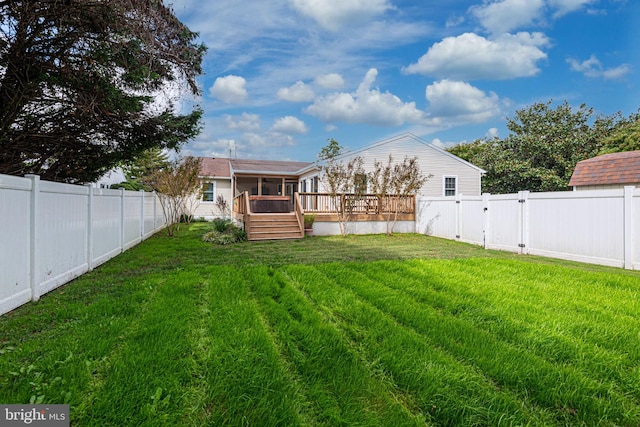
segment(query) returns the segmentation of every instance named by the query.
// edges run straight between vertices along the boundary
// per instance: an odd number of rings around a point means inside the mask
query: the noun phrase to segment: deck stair
[[[299,239],[304,237],[304,230],[299,224],[295,213],[253,213],[249,216],[249,220],[245,225],[249,241],[266,240]]]

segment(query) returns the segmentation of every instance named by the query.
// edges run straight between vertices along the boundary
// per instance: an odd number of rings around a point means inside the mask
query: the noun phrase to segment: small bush
[[[315,213],[313,214],[305,214],[304,217],[304,228],[307,229],[311,229],[313,226],[315,219],[316,215]]]
[[[219,245],[224,245],[247,241],[246,231],[238,227],[229,219],[218,219],[213,220],[213,230],[205,234],[202,239],[203,241],[213,243]]]
[[[234,226],[234,229],[233,234],[236,240],[236,242],[242,242],[247,241],[247,235],[245,230]]]
[[[223,233],[229,230],[233,227],[238,228],[232,223],[234,222],[230,219],[217,218],[213,220],[213,228],[214,230],[220,232],[218,233]]]

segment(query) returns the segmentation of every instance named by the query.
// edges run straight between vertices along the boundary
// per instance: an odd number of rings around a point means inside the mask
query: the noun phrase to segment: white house
[[[401,135],[377,142],[360,149],[342,154],[339,159],[347,161],[357,156],[363,158],[365,172],[372,172],[376,161],[386,164],[389,156],[393,158],[394,162],[402,162],[405,157],[416,157],[424,175],[432,175],[419,192],[419,195],[436,197],[463,194],[472,196],[481,194],[481,180],[484,170],[432,144],[425,141],[410,133],[406,133]],[[301,191],[323,192],[322,181],[319,177],[319,169],[313,164],[300,172],[300,185]]]
[[[322,185],[321,168],[317,163],[265,160],[247,160],[223,158],[202,158],[200,177],[203,183],[203,190],[201,200],[194,213],[196,217],[210,218],[221,215],[214,203],[220,194],[229,204],[237,196],[245,192],[257,199],[274,201],[278,200],[284,206],[288,200],[290,210],[294,208],[293,195],[297,192],[326,192]],[[363,157],[365,172],[372,172],[376,161],[386,163],[390,154],[396,162],[402,162],[405,157],[417,157],[423,173],[432,176],[425,184],[418,194],[428,196],[454,196],[461,194],[472,196],[481,194],[481,178],[484,170],[410,133],[406,133],[395,137],[376,142],[363,148],[342,154],[338,159],[346,161],[356,156]]]

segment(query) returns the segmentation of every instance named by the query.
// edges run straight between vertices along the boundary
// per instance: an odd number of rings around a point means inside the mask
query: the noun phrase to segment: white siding
[[[628,184],[616,184],[602,185],[598,185],[578,186],[574,187],[574,190],[579,191],[605,190],[622,189],[626,186],[631,186],[640,187],[640,183],[632,183]]]
[[[401,136],[382,141],[360,150],[345,154],[343,158],[347,160],[356,156],[362,157],[364,161],[364,167],[366,171],[373,171],[376,160],[386,164],[391,153],[394,163],[403,161],[405,157],[412,157],[417,156],[419,164],[424,174],[433,175],[422,188],[419,194],[425,196],[439,197],[443,195],[443,176],[457,176],[458,193],[478,197],[481,193],[481,170],[459,158],[419,139],[412,135],[406,134]]]
[[[216,206],[215,199],[221,194],[227,202],[231,211],[233,208],[233,198],[231,180],[227,177],[222,179],[203,179],[203,183],[208,182],[215,182],[215,188],[214,201],[208,202],[200,201],[196,206],[194,212],[194,217],[212,219],[221,215]]]

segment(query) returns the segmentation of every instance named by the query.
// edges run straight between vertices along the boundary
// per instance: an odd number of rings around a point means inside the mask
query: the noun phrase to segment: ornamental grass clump
[[[247,240],[246,231],[236,226],[231,219],[224,219],[218,218],[213,221],[213,230],[203,235],[202,239],[203,241],[213,243],[219,245],[226,245],[245,241]]]

